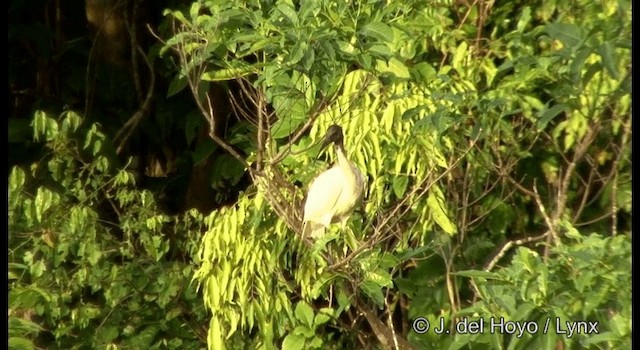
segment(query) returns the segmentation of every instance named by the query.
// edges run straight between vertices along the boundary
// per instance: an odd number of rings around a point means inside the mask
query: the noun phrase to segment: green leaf
[[[557,340],[558,336],[555,331],[553,323],[549,326],[550,330],[546,332],[543,331],[544,326],[544,322],[540,322],[542,323],[538,323],[540,327],[540,331],[536,335],[533,340],[533,341],[528,344],[528,348],[546,350],[553,350],[557,348]]]
[[[336,43],[338,46],[339,50],[346,54],[351,55],[355,54],[355,47],[351,44],[348,42],[340,40],[337,40]]]
[[[465,58],[469,57],[469,51],[468,44],[463,40],[458,46],[454,52],[452,57],[451,62],[452,67],[458,71],[464,71],[466,66],[464,63],[466,62]]]
[[[387,62],[380,60],[376,60],[376,69],[382,74],[386,73],[390,73],[398,78],[404,79],[408,79],[411,77],[408,68],[402,62],[395,58],[392,58]]]
[[[306,302],[302,301],[300,301],[297,305],[295,309],[295,315],[297,319],[304,322],[308,327],[312,327],[313,325],[314,314],[313,310]]]
[[[287,62],[287,64],[295,64],[299,62],[304,56],[306,51],[308,51],[308,47],[307,43],[303,42],[299,42],[294,45],[294,46],[289,55]]]
[[[50,208],[54,200],[54,196],[52,192],[39,186],[35,200],[35,208],[36,218],[38,222],[42,221],[43,214]]]
[[[387,45],[377,44],[371,46],[368,50],[368,52],[377,55],[387,58],[393,55],[393,53],[389,48]]]
[[[615,49],[611,43],[612,42],[605,42],[598,47],[598,52],[602,59],[604,65],[609,73],[614,79],[618,79],[618,70],[616,66],[616,62],[618,62],[615,51]]]
[[[394,193],[397,198],[402,198],[404,195],[406,191],[408,184],[408,178],[407,176],[399,175],[394,179],[393,184],[393,189]]]
[[[246,51],[244,50],[240,53],[242,56],[246,56],[255,52],[260,51],[264,51],[266,50],[262,50],[267,47],[276,43],[276,40],[273,38],[267,38],[257,37],[261,39],[254,41],[251,46],[246,49]]]
[[[411,71],[414,76],[414,79],[424,83],[429,83],[433,80],[437,73],[434,67],[430,64],[426,62],[421,62],[412,67]]]
[[[290,334],[285,337],[285,338],[282,344],[282,350],[300,350],[305,349],[305,337],[301,335],[294,334]]]
[[[372,299],[377,306],[381,309],[384,307],[384,296],[382,291],[382,287],[378,284],[370,280],[360,283],[360,289],[368,296]]]
[[[405,252],[398,256],[398,258],[397,258],[399,262],[404,262],[414,257],[418,256],[423,255],[424,252],[429,251],[433,249],[430,245],[425,245],[417,248],[410,248]]]
[[[389,288],[393,287],[393,282],[391,276],[389,272],[381,268],[378,268],[373,271],[367,272],[365,281],[372,281],[380,287],[385,287]]]
[[[207,141],[197,143],[197,148],[193,152],[191,156],[192,157],[192,161],[194,165],[201,165],[202,162],[206,161],[213,152],[218,148],[215,143]]]
[[[397,77],[409,79],[410,78],[410,74],[408,68],[402,62],[395,58],[391,58],[389,61],[389,68]]]
[[[44,134],[47,122],[47,115],[42,111],[39,110],[34,113],[33,118],[32,127],[33,125],[33,139],[37,141],[40,141],[40,137]]]
[[[188,82],[186,78],[185,77],[180,75],[176,75],[169,85],[166,97],[170,97],[180,92],[187,86],[188,86]]]
[[[111,327],[105,327],[100,330],[100,332],[98,332],[97,337],[102,343],[106,344],[110,343],[118,337],[119,333],[120,333],[118,328],[113,326],[109,326]]]
[[[519,20],[517,24],[517,29],[519,32],[523,32],[531,20],[531,9],[529,6],[525,6],[522,10]]]
[[[20,337],[12,336],[10,336],[8,340],[8,349],[11,350],[31,350],[36,349],[36,348],[32,341],[28,339]]]
[[[584,341],[583,345],[588,346],[595,344],[606,342],[617,342],[621,340],[621,337],[613,332],[609,331],[605,332],[604,332],[597,334],[591,335],[586,339]]]
[[[464,348],[469,346],[469,344],[473,344],[473,342],[471,339],[472,334],[466,333],[459,333],[461,334],[456,334],[454,339],[447,349],[450,350],[456,350]]]
[[[9,317],[9,333],[15,332],[20,334],[31,333],[38,333],[44,330],[42,326],[30,320],[22,318],[13,317]]]
[[[392,28],[388,25],[384,23],[380,22],[371,22],[363,27],[360,33],[366,36],[372,37],[385,42],[392,43],[394,42],[394,34]]]
[[[201,129],[200,129],[205,122],[205,120],[200,113],[196,112],[190,112],[185,117],[185,127],[184,125],[185,132],[185,136],[187,143],[191,144],[196,138]],[[212,143],[214,141],[207,141]],[[195,161],[194,164],[198,164]]]
[[[130,338],[130,346],[140,349],[146,348],[146,349],[150,348],[153,341],[158,332],[160,331],[159,326],[155,325],[151,325],[143,328],[142,330],[138,331],[134,337]]]
[[[276,139],[280,139],[290,135],[300,126],[306,121],[306,113],[308,109],[304,100],[300,99],[288,98],[278,98],[278,102],[274,104],[278,113],[282,115],[282,116],[279,120],[275,122],[271,128],[272,137]]]
[[[526,321],[530,319],[531,312],[537,307],[533,304],[528,302],[524,302],[526,303],[520,305],[512,316],[513,321]]]
[[[584,73],[581,77],[581,83],[583,87],[586,87],[594,76],[597,73],[601,72],[603,68],[602,66],[603,65],[598,62],[597,62],[593,64],[590,64]]]
[[[191,4],[191,5],[189,13],[190,17],[192,20],[196,20],[199,16],[200,14],[200,10],[202,6],[202,4],[198,2],[195,2]]]
[[[163,13],[165,16],[170,15],[174,17],[175,19],[179,20],[182,24],[189,25],[190,23],[190,21],[188,21],[182,12],[178,11],[173,11],[166,9]]]
[[[298,22],[298,18],[296,10],[289,4],[281,2],[276,6],[277,10],[287,18],[290,22],[292,24],[297,27]]]
[[[586,60],[592,52],[592,47],[584,47],[577,50],[571,63],[569,72],[572,80],[575,84],[579,83],[582,76],[582,72],[584,68],[584,65]]]
[[[449,217],[445,209],[446,207],[443,193],[438,187],[434,186],[430,190],[427,199],[427,204],[430,211],[431,215],[438,226],[446,233],[450,235],[454,235],[457,231],[456,227]]]
[[[584,39],[584,33],[582,29],[576,24],[563,23],[550,23],[545,25],[545,31],[553,38],[561,41],[566,46],[573,49],[577,49],[578,44],[582,43]]]
[[[34,117],[32,124],[34,133],[34,140],[39,141],[42,136],[44,136],[46,141],[52,141],[58,134],[58,123],[53,119],[48,117],[44,111],[39,110],[35,112]]]
[[[201,78],[205,81],[224,81],[236,79],[244,77],[255,72],[260,65],[246,65],[246,66],[231,68],[215,70],[209,71],[202,74]]]
[[[538,116],[537,126],[539,132],[545,129],[548,123],[565,110],[566,106],[563,104],[558,104],[548,108],[546,108],[538,113],[539,117]]]
[[[25,176],[25,172],[21,168],[16,166],[17,167],[13,167],[9,178],[9,190],[10,194],[14,191],[21,189],[25,182],[26,177]]]
[[[210,349],[225,349],[223,343],[223,339],[221,326],[217,317],[216,316],[212,316],[209,326],[209,329],[207,339],[207,343]]]
[[[337,299],[339,307],[337,310],[336,314],[339,314],[343,312],[347,307],[351,306],[351,302],[348,295],[347,294],[344,290],[343,288],[338,288],[337,293]]]
[[[82,119],[79,114],[72,110],[69,110],[64,113],[65,116],[62,122],[61,130],[66,134],[76,131],[82,122]]]
[[[331,320],[332,318],[330,315],[320,312],[317,314],[316,314],[314,322],[314,326],[316,327],[324,324]]]

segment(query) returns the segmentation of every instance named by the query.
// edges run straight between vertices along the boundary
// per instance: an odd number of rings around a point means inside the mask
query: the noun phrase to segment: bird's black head
[[[343,132],[341,127],[337,125],[333,124],[328,129],[324,139],[322,143],[321,149],[326,148],[329,144],[334,143],[338,147],[343,147]]]

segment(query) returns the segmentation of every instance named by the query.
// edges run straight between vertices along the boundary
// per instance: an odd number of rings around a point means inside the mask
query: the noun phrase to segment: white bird
[[[317,176],[310,185],[304,207],[302,239],[309,236],[315,239],[321,237],[331,224],[339,222],[344,226],[356,207],[361,201],[363,196],[365,180],[362,174],[355,165],[347,159],[344,151],[342,127],[332,124],[328,129],[322,144],[321,150],[333,142],[337,158],[336,162],[333,167]]]

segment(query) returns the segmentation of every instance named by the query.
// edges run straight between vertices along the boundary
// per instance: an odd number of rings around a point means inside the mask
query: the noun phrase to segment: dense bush
[[[34,138],[46,143],[49,153],[39,162],[27,168],[14,167],[9,177],[9,322],[10,348],[56,348],[65,349],[88,348],[145,348],[198,349],[206,337],[203,333],[202,324],[206,314],[190,280],[194,269],[190,263],[197,250],[201,215],[191,212],[179,217],[170,217],[160,212],[151,193],[135,189],[133,175],[125,169],[117,170],[105,135],[96,124],[86,125],[76,113],[69,111],[56,120],[42,112],[36,113],[33,123]]]

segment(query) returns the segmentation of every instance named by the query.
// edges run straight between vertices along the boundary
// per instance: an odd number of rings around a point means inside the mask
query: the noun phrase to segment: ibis
[[[342,128],[337,125],[331,125],[328,129],[322,144],[321,151],[333,142],[337,160],[331,168],[318,175],[312,182],[309,188],[304,206],[302,238],[309,237],[316,239],[322,236],[331,224],[340,222],[344,226],[356,207],[361,202],[364,191],[365,179],[353,162],[349,161],[345,153],[343,142],[344,138]]]

